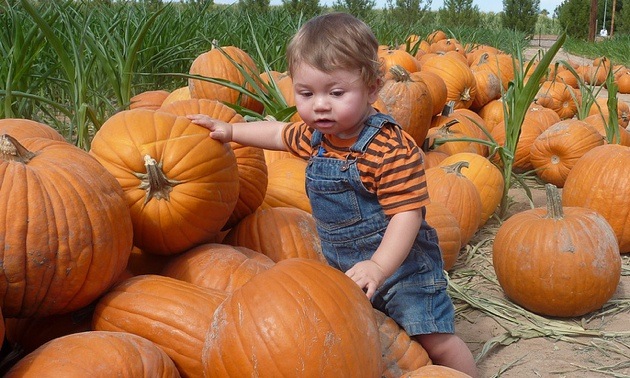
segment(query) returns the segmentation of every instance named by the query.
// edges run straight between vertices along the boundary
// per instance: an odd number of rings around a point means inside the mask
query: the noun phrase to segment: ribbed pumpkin
[[[266,193],[268,181],[267,166],[265,159],[264,152],[261,148],[246,146],[231,142],[230,146],[235,154],[239,178],[238,200],[231,215],[223,229],[229,228],[238,223],[241,219],[255,211],[262,203]],[[159,111],[165,111],[181,116],[192,114],[205,114],[229,123],[244,122],[244,118],[233,109],[215,100],[199,99],[192,99],[181,101],[162,107]]]
[[[444,270],[449,271],[457,261],[462,244],[461,235],[461,230],[458,220],[448,208],[443,203],[434,201],[426,206],[426,211],[425,218],[428,224],[436,230],[440,247],[444,266]]]
[[[265,255],[245,247],[233,246],[225,244],[209,243],[200,245],[172,259],[165,267],[162,272],[163,275],[204,287],[227,292],[232,292],[254,276],[274,265],[273,261]]]
[[[265,209],[277,207],[293,207],[311,213],[311,206],[305,188],[305,178],[307,161],[290,157],[276,160],[268,164],[268,181],[266,193],[261,207]]]
[[[503,106],[504,106],[502,97],[496,100],[492,100],[485,105],[481,108],[477,110],[477,113],[485,122],[486,131],[491,132],[494,127],[499,124],[503,123],[504,119]]]
[[[573,118],[577,113],[578,104],[582,101],[580,92],[567,84],[556,81],[545,81],[541,86],[536,96],[536,103],[553,110],[559,115],[561,119],[566,119]]]
[[[474,153],[466,152],[462,152],[450,156],[444,159],[439,165],[446,166],[462,161],[469,163],[461,168],[460,173],[473,182],[480,196],[482,208],[479,227],[483,226],[494,213],[499,205],[501,201],[503,194],[504,179],[501,170],[486,157]]]
[[[476,89],[476,94],[470,106],[471,109],[480,109],[489,102],[500,98],[502,94],[502,84],[498,76],[493,72],[489,70],[477,70],[472,72],[475,77]]]
[[[614,231],[603,216],[588,208],[563,206],[557,188],[551,184],[547,184],[547,208],[536,208],[520,212],[510,217],[500,226],[493,243],[493,265],[500,285],[511,300],[532,312],[547,316],[570,317],[580,316],[598,309],[612,297],[620,280],[621,259]]]
[[[435,73],[443,79],[447,88],[447,101],[455,101],[454,109],[465,108],[469,108],[476,94],[476,87],[475,78],[469,66],[460,60],[447,55],[438,55],[425,61],[422,65],[422,70]]]
[[[426,176],[427,186],[431,200],[443,204],[448,208],[458,221],[461,231],[461,247],[465,246],[478,229],[481,217],[482,207],[480,196],[478,191],[473,182],[461,173],[461,169],[469,164],[463,160],[452,165],[430,168],[426,170]]]
[[[120,186],[113,176],[86,152],[69,143],[45,138],[23,138],[20,142],[5,133],[0,138],[0,217],[0,239],[2,243],[2,263],[0,269],[0,306],[5,317],[45,316],[73,311],[86,306],[110,287],[125,268],[132,246],[132,225],[130,215]]]
[[[161,107],[164,101],[170,94],[170,92],[163,90],[148,90],[140,93],[134,96],[130,100],[129,109],[143,108],[151,110],[155,110]]]
[[[379,98],[385,105],[385,109],[380,109],[385,113],[391,115],[414,140],[419,144],[423,142],[431,125],[431,121],[433,114],[433,101],[427,85],[420,77],[412,77],[408,71],[401,66],[395,64],[390,70],[392,78],[385,81],[383,86],[379,92]]]
[[[546,129],[555,124],[561,121],[560,117],[556,112],[549,108],[547,108],[536,103],[532,103],[528,108],[527,112],[525,117],[534,119],[538,121],[544,129]]]
[[[136,109],[117,113],[108,119],[94,136],[90,152],[120,183],[125,193],[125,198],[130,209],[133,223],[134,245],[146,252],[166,255],[180,253],[198,244],[208,241],[220,231],[231,215],[238,200],[239,178],[237,163],[234,153],[228,144],[224,144],[210,138],[206,128],[193,124],[185,117],[162,111],[152,111],[144,109]]]
[[[235,46],[218,46],[214,43],[212,49],[197,56],[193,61],[189,70],[189,74],[225,80],[246,88],[252,90],[246,78],[236,65],[240,66],[253,79],[259,78],[260,72],[254,61],[248,53]],[[256,112],[261,113],[263,109],[263,104],[256,100],[236,90],[220,84],[213,83],[199,79],[190,78],[189,83],[191,98],[201,98],[212,99],[242,106]]]
[[[210,319],[212,325],[206,334],[203,352],[203,362],[205,377],[284,377],[302,376],[325,377],[380,377],[383,370],[381,352],[380,335],[373,308],[362,290],[342,272],[318,261],[297,258],[280,261],[271,268],[257,275],[234,292],[219,306]]]
[[[223,241],[226,244],[245,247],[261,253],[272,259],[275,263],[285,259],[298,257],[326,261],[322,254],[320,241],[317,233],[315,221],[311,214],[298,208],[286,207],[275,207],[266,209],[260,208],[252,214],[246,217],[227,233]]]
[[[45,124],[31,120],[14,118],[8,118],[4,119],[0,119],[0,135],[4,134],[8,134],[17,139],[18,141],[24,138],[37,137],[42,137],[54,140],[62,141],[66,141],[64,137],[55,129]]]
[[[227,297],[227,292],[210,289],[172,278],[156,275],[143,275],[131,278],[116,286],[98,301],[94,313],[92,325],[94,330],[103,331],[126,332],[146,338],[161,348],[173,361],[183,377],[202,377],[203,368],[201,360],[205,334],[212,325],[212,315],[217,308]]]
[[[596,129],[586,122],[576,119],[569,119],[558,122],[542,133],[531,143],[530,154],[530,162],[536,171],[536,175],[544,181],[560,188],[564,186],[565,181],[570,171],[576,163],[578,159],[593,148],[604,144],[604,139]]]
[[[425,349],[417,342],[410,338],[408,334],[391,318],[379,310],[373,309],[378,326],[380,337],[383,371],[380,377],[387,378],[399,378],[402,374],[432,363]]]
[[[65,336],[52,340],[20,360],[4,377],[9,378],[36,378],[53,377],[76,378],[108,378],[112,377],[131,378],[178,378],[180,375],[173,362],[164,351],[147,339],[132,334],[121,332],[90,331]]]
[[[613,228],[618,240],[620,253],[630,252],[630,147],[613,144],[605,144],[594,148],[584,154],[576,163],[569,173],[565,182],[562,193],[564,206],[584,207],[594,210],[603,216]]]

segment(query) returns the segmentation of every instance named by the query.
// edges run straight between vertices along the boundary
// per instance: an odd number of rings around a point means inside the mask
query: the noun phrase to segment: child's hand
[[[210,137],[219,141],[223,143],[227,143],[232,141],[232,125],[228,123],[215,119],[214,119],[202,114],[197,114],[195,115],[188,115],[187,118],[191,120],[193,123],[206,128],[210,130]]]
[[[368,299],[370,299],[378,287],[382,285],[387,278],[380,266],[375,262],[371,260],[366,260],[357,263],[345,273],[349,277],[365,291]]]

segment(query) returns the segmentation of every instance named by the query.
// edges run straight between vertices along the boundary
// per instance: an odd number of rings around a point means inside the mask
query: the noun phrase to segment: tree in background
[[[264,13],[269,11],[270,4],[270,0],[239,0],[238,5],[249,12],[251,14],[257,14]]]
[[[503,4],[502,23],[504,28],[523,32],[529,35],[535,34],[535,28],[540,10],[540,0],[503,0]]]
[[[475,28],[480,26],[481,22],[481,13],[478,6],[472,4],[473,0],[445,0],[443,7],[439,9],[438,14],[440,24],[446,27],[453,27],[458,26]]]
[[[562,29],[566,30],[567,35],[572,38],[585,40],[588,36],[589,30],[590,0],[565,0],[561,5],[556,8],[557,17]]]
[[[351,14],[360,19],[365,21],[376,4],[376,0],[336,0],[333,5],[333,9],[337,11],[343,11]]]
[[[320,13],[322,9],[319,4],[319,0],[282,0],[283,7],[285,11],[292,15],[302,15],[303,20],[307,20]]]
[[[430,13],[431,0],[427,0],[425,5],[422,4],[426,2],[422,0],[387,0],[387,7],[393,18],[398,22],[404,25],[411,25],[415,23],[422,22],[426,15]]]
[[[624,1],[619,9],[617,14],[615,15],[614,34],[620,33],[625,34],[630,34],[630,0]],[[617,6],[622,1],[617,0]]]

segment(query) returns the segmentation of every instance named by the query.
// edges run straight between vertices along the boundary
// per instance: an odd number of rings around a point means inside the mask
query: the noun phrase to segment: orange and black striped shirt
[[[356,162],[362,182],[367,190],[376,194],[379,202],[387,216],[392,216],[397,213],[421,208],[429,204],[429,199],[424,168],[424,155],[411,136],[396,125],[386,123],[368,146],[365,154],[358,156]],[[303,159],[309,159],[313,149],[310,144],[314,129],[301,122],[287,124],[283,132],[283,140],[289,152]],[[325,150],[324,157],[332,158],[345,159],[350,152],[350,147],[356,142],[356,138],[344,139],[329,134],[322,137],[322,146]]]

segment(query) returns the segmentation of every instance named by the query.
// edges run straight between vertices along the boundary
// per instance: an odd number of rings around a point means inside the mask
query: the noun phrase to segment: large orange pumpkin
[[[462,244],[461,237],[461,230],[458,220],[448,208],[443,203],[434,201],[427,205],[425,217],[427,223],[435,229],[437,234],[443,262],[444,266],[444,270],[448,271],[456,264]]]
[[[285,157],[274,161],[268,164],[268,180],[267,189],[261,207],[265,209],[277,207],[293,207],[311,213],[311,205],[306,193],[305,184],[306,167],[307,161],[299,158],[291,157]]]
[[[208,241],[220,231],[231,215],[238,200],[239,186],[238,169],[235,156],[229,145],[221,143],[209,137],[207,129],[192,123],[185,117],[162,111],[135,109],[118,113],[109,118],[94,136],[90,152],[120,183],[125,193],[125,198],[130,209],[133,223],[134,245],[146,252],[166,255],[180,253],[198,244]]]
[[[594,148],[584,154],[575,164],[568,175],[562,193],[564,206],[585,207],[594,210],[603,216],[613,228],[617,237],[620,253],[630,252],[630,147],[613,144],[605,144]]]
[[[264,151],[260,148],[241,145],[230,141],[230,146],[235,154],[239,178],[238,200],[231,215],[223,229],[229,228],[254,211],[262,204],[266,193],[268,181],[267,165],[265,161]],[[201,99],[191,99],[183,101],[179,101],[161,108],[160,111],[165,111],[181,116],[192,114],[205,114],[209,116],[229,123],[244,122],[244,118],[233,109],[215,100]]]
[[[285,377],[302,376],[333,377],[381,377],[382,365],[380,335],[373,308],[363,291],[348,277],[342,272],[318,261],[297,258],[280,261],[271,268],[258,274],[234,292],[219,306],[210,319],[212,326],[208,329],[203,350],[203,363],[205,376],[212,377]]]
[[[580,316],[598,309],[612,297],[620,280],[621,259],[615,233],[604,217],[590,209],[582,207],[563,207],[558,190],[553,184],[547,184],[547,208],[536,208],[520,212],[510,217],[500,227],[493,242],[493,264],[499,283],[509,298],[530,311],[547,316],[570,317]]]
[[[5,317],[45,316],[72,311],[86,306],[110,287],[125,268],[132,246],[132,225],[129,211],[120,186],[113,176],[86,152],[69,143],[45,138],[23,138],[20,142],[5,133],[0,138],[0,229],[1,250],[0,279],[0,306]]]
[[[221,47],[213,45],[212,49],[197,56],[190,66],[189,74],[226,80],[242,87],[252,90],[251,86],[247,82],[246,76],[241,71],[238,66],[248,74],[251,79],[259,78],[260,72],[254,61],[248,53],[235,46],[225,46]],[[243,94],[235,89],[219,84],[212,83],[204,80],[190,78],[189,83],[191,98],[200,98],[213,99],[232,104],[236,104],[260,113],[263,109],[263,104],[249,96]]]
[[[166,98],[170,95],[170,92],[163,90],[148,90],[140,93],[134,96],[130,100],[129,109],[143,108],[151,110],[155,110],[161,107]]]
[[[200,377],[203,373],[201,358],[205,335],[208,329],[212,327],[212,315],[217,308],[227,297],[227,293],[219,290],[210,289],[172,278],[156,275],[141,275],[129,279],[116,286],[98,301],[94,313],[92,325],[93,330],[131,333],[148,339],[164,350],[173,361],[183,377]]]
[[[47,343],[20,360],[9,371],[4,378],[34,378],[53,377],[76,378],[88,377],[95,378],[123,377],[128,378],[178,378],[180,375],[174,363],[163,350],[147,339],[132,334],[121,332],[87,331],[57,338]]]

